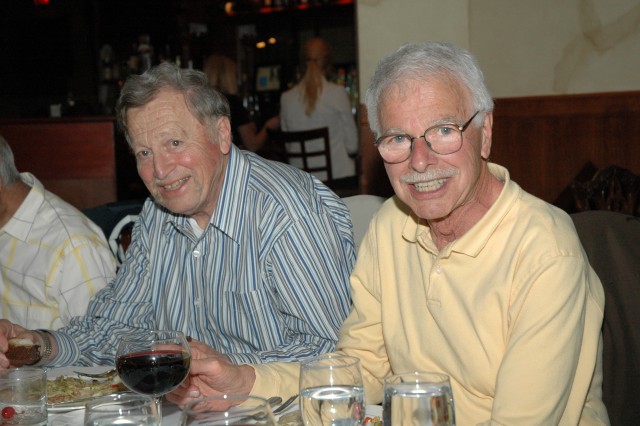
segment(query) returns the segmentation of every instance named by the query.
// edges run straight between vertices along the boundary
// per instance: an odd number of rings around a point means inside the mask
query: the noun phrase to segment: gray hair
[[[4,186],[10,185],[20,180],[20,175],[16,167],[13,153],[7,141],[0,134],[0,180]]]
[[[230,111],[227,99],[220,93],[211,87],[205,74],[199,70],[182,69],[172,63],[163,63],[152,68],[140,75],[133,75],[128,78],[122,88],[116,107],[116,115],[119,127],[123,132],[127,141],[131,144],[129,131],[126,120],[126,116],[129,109],[144,106],[155,99],[158,93],[164,89],[170,89],[178,91],[184,95],[188,109],[201,124],[207,127],[212,126],[215,118],[222,116],[230,117]]]
[[[432,77],[441,78],[455,78],[467,87],[472,97],[474,110],[488,112],[493,110],[493,100],[485,84],[483,74],[475,58],[466,50],[447,43],[433,42],[424,42],[405,45],[380,61],[375,71],[365,95],[365,104],[367,109],[369,124],[376,137],[380,136],[379,112],[378,108],[386,91],[391,85],[408,80],[425,81]],[[483,120],[484,115],[479,114],[474,121],[478,123]]]

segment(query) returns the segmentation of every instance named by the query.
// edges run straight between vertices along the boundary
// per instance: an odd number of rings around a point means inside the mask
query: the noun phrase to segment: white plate
[[[79,377],[82,378],[75,373],[76,371],[88,373],[98,373],[106,371],[113,368],[108,366],[97,366],[95,367],[64,367],[47,369],[47,379],[51,380],[61,376]],[[47,411],[53,413],[60,412],[68,412],[70,411],[84,409],[87,402],[95,398],[84,398],[79,400],[61,402],[59,403],[47,403]],[[91,380],[89,377],[87,380]]]

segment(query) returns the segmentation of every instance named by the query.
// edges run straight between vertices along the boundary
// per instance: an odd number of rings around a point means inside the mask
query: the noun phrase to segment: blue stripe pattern
[[[73,318],[71,325],[54,332],[61,350],[52,364],[59,365],[113,364],[118,336],[152,328],[180,330],[225,354],[235,363],[256,363],[297,360],[334,350],[339,328],[350,310],[349,278],[356,256],[349,210],[338,197],[314,177],[288,165],[270,161],[232,146],[220,199],[209,225],[199,237],[194,234],[187,217],[173,214],[151,200],[147,200],[133,230],[133,240],[127,251],[124,264],[115,281],[92,299],[87,316]]]

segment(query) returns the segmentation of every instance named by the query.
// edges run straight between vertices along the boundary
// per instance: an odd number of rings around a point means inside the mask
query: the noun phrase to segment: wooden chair
[[[131,241],[131,232],[134,224],[137,219],[145,200],[144,199],[121,201],[109,203],[83,210],[84,214],[101,228],[108,242],[110,248],[116,260],[118,270],[124,260],[125,253]]]
[[[319,179],[330,187],[333,181],[331,162],[331,154],[328,127],[303,131],[276,131],[270,132],[270,143],[284,146],[288,159],[289,164],[293,165],[314,175]]]

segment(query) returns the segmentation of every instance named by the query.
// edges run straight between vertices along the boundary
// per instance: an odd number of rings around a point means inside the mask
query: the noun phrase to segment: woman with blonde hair
[[[209,84],[224,95],[227,99],[229,103],[231,114],[232,140],[237,145],[244,149],[255,152],[260,150],[264,145],[268,137],[268,129],[274,130],[280,127],[279,117],[273,117],[266,121],[263,127],[258,132],[255,122],[252,121],[248,111],[244,106],[241,98],[238,94],[237,71],[237,66],[235,62],[229,58],[221,55],[211,55],[206,59],[203,69],[209,80]]]
[[[357,184],[354,158],[358,148],[358,139],[355,119],[352,113],[350,100],[345,88],[328,80],[332,67],[331,55],[332,51],[331,46],[321,38],[311,38],[305,42],[302,51],[302,64],[304,71],[300,81],[291,89],[282,94],[280,115],[282,131],[297,131],[325,127],[329,127],[332,173],[334,179],[341,179],[347,186]]]

